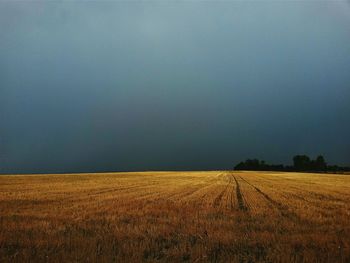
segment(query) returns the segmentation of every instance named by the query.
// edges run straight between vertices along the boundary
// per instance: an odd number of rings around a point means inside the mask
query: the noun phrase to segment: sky
[[[294,154],[307,154],[314,158],[321,153],[330,164],[350,165],[350,1],[326,1],[241,0],[237,1],[51,1],[0,1],[0,173],[90,172],[101,171],[171,170],[196,170],[229,169],[239,162],[249,158],[259,158],[271,163],[290,164]]]

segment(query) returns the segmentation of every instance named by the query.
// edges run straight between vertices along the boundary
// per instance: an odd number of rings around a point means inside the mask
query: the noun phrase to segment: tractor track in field
[[[223,197],[227,190],[228,186],[227,184],[226,187],[221,192],[218,196],[216,196],[213,202],[213,206],[215,207],[219,207],[222,201]]]
[[[235,207],[234,198],[235,189],[234,182],[231,175],[229,176],[228,177],[229,181],[229,185],[230,193],[227,200],[227,205],[231,211],[233,211]]]
[[[184,190],[180,192],[177,191],[166,197],[167,201],[168,200],[174,201],[174,199],[185,201],[192,196],[203,190],[211,187],[216,184],[216,181],[212,180],[206,185],[199,185],[195,186],[195,188]],[[205,196],[205,194],[201,196]]]
[[[223,186],[223,190],[215,197],[213,203],[212,202],[213,207],[217,208],[220,207],[224,208],[230,211],[234,211],[236,208],[235,200],[235,196],[237,196],[237,192],[235,195],[235,193],[237,190],[237,185],[235,182],[234,178],[231,174],[227,173],[225,175],[224,173],[226,183],[227,184]],[[239,188],[239,192],[238,196],[240,197],[240,201],[238,201],[238,209],[241,210],[245,210],[246,206],[243,196]]]
[[[282,216],[287,218],[293,221],[305,221],[305,222],[307,221],[301,218],[294,212],[289,210],[288,206],[281,203],[273,199],[267,194],[257,187],[241,177],[242,176],[239,176],[241,180],[242,180],[246,183],[252,187],[269,202],[274,207],[279,211]]]
[[[219,207],[223,207],[230,208],[231,211],[233,208],[233,204],[231,200],[230,194],[229,190],[230,191],[232,185],[231,178],[225,174],[221,174],[227,179],[224,181],[228,180],[226,185],[225,185],[223,190],[216,196],[213,202],[213,207],[217,208]]]
[[[242,193],[240,186],[240,185],[237,180],[237,178],[233,175],[231,175],[233,178],[236,184],[236,196],[238,203],[238,209],[242,211],[248,211],[248,206],[247,206],[243,196]]]

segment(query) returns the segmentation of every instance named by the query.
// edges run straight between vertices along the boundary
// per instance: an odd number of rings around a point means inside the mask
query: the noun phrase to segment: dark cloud
[[[49,172],[163,169],[225,169],[248,157],[262,158],[272,162],[290,163],[290,156],[298,153],[323,154],[331,163],[350,165],[350,73],[350,42],[349,15],[338,2],[235,2],[131,2],[60,2],[0,2],[0,104],[1,114],[0,167],[2,172]]]

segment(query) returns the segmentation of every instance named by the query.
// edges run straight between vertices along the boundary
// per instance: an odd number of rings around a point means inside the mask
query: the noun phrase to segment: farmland
[[[262,172],[212,171],[208,172],[147,172],[49,175],[14,175],[0,176],[0,262],[180,262],[350,262],[350,175]]]

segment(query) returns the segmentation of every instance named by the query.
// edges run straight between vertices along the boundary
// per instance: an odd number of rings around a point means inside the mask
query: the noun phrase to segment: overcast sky
[[[101,2],[23,2],[1,1],[0,6],[0,168],[1,173],[36,172],[59,172],[166,169],[227,169],[247,158],[260,158],[272,163],[291,163],[292,155],[304,153],[314,157],[322,153],[331,164],[350,165],[350,6],[348,1],[243,1],[189,1]]]

